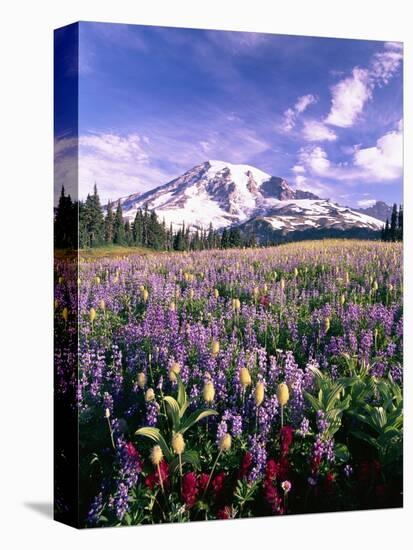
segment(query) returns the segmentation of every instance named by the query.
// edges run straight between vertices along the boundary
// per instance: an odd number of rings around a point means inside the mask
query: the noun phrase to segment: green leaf
[[[180,431],[182,434],[202,419],[212,415],[218,415],[217,411],[210,409],[198,409],[192,413],[185,419],[181,421]]]
[[[320,401],[315,397],[309,393],[305,391],[304,393],[306,398],[307,399],[314,410],[317,411],[322,408]]]
[[[315,377],[320,379],[324,378],[324,374],[318,368],[313,366],[308,366],[309,369]]]
[[[165,441],[158,428],[148,427],[144,427],[139,429],[135,433],[135,435],[139,435],[150,439],[159,444],[167,461],[170,462],[173,458],[173,454]]]
[[[184,463],[191,464],[195,470],[200,470],[200,462],[198,453],[194,450],[188,450],[181,454],[181,463],[184,464]],[[176,455],[170,463],[169,466],[171,473],[175,473],[179,471],[179,457]]]
[[[180,376],[181,375],[176,375],[177,380],[178,384],[178,392],[177,401],[179,408],[179,414],[180,418],[182,418],[186,410],[189,405],[189,402],[185,387]]]
[[[346,445],[339,443],[337,443],[334,448],[334,452],[337,459],[342,462],[348,462],[348,461],[350,457],[350,453]]]
[[[386,426],[387,422],[387,416],[385,410],[381,407],[375,407],[371,415],[371,423],[374,428],[379,432]]]
[[[334,384],[327,394],[326,399],[326,405],[325,410],[327,411],[333,407],[335,403],[339,398],[341,391],[344,390],[344,386],[342,384],[336,383],[338,384]]]
[[[173,429],[175,432],[179,431],[180,419],[180,409],[177,401],[171,396],[166,396],[165,395],[164,400],[168,407],[168,410],[172,419]]]

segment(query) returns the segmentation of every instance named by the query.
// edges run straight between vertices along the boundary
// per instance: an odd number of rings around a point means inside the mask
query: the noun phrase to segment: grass
[[[154,251],[141,247],[132,247],[113,245],[108,245],[94,248],[80,249],[78,251],[70,249],[54,249],[54,254],[55,260],[76,260],[78,255],[80,260],[87,261],[92,261],[107,258],[112,258],[117,259],[131,255],[146,255]]]
[[[120,258],[131,255],[146,255],[152,252],[154,252],[149,249],[141,247],[133,247],[114,245],[109,245],[100,247],[85,249],[79,249],[79,256],[84,260],[94,260],[106,258]]]

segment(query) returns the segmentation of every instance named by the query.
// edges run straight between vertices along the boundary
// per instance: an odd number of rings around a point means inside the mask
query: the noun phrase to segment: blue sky
[[[81,23],[79,31],[79,83],[80,195],[84,197],[96,181],[103,200],[113,199],[163,184],[197,164],[212,159],[253,165],[273,175],[284,177],[295,187],[309,190],[349,205],[367,205],[374,199],[402,202],[402,47],[400,43],[321,38],[94,23]],[[56,132],[61,141],[61,152],[69,151],[70,145],[63,120]]]

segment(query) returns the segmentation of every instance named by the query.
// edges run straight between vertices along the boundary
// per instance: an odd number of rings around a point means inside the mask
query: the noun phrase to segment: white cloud
[[[84,199],[93,189],[93,184],[97,184],[102,203],[135,193],[141,193],[170,181],[195,165],[204,162],[209,158],[222,158],[234,163],[245,163],[245,158],[251,158],[269,149],[270,145],[252,130],[238,123],[236,127],[226,125],[221,128],[211,122],[211,128],[205,128],[201,139],[197,139],[197,130],[185,123],[180,127],[160,122],[152,133],[150,129],[146,129],[140,134],[134,133],[124,134],[112,132],[91,132],[80,135],[79,140],[67,137],[56,140],[55,149],[56,166],[55,175],[59,195],[62,183],[75,198],[77,194],[77,179],[79,179],[79,198]]]
[[[80,153],[93,150],[111,158],[125,160],[131,159],[137,162],[145,161],[149,158],[143,150],[142,145],[142,141],[139,135],[133,133],[126,136],[122,136],[111,133],[105,133],[101,134],[93,134],[81,136],[79,140]]]
[[[375,146],[357,150],[354,154],[354,165],[359,167],[366,173],[366,177],[370,177],[375,181],[381,181],[394,180],[402,175],[403,167],[403,141],[402,132],[398,130],[387,133],[378,139]]]
[[[170,175],[151,164],[148,152],[150,150],[148,139],[143,139],[136,133],[121,135],[113,133],[95,133],[79,136],[79,192],[80,198],[84,198],[93,188],[94,183],[98,184],[99,193],[104,203],[109,199],[116,199],[134,192],[144,191],[148,185],[156,186],[167,181]]]
[[[403,57],[402,50],[392,48],[385,51],[376,53],[373,58],[372,65],[370,72],[370,76],[373,81],[373,85],[379,85],[379,86],[387,84],[397,71],[402,61]]]
[[[306,110],[308,106],[317,101],[315,96],[312,94],[308,94],[303,96],[299,97],[294,107],[295,111],[298,113],[302,113]]]
[[[376,200],[374,199],[362,199],[357,201],[357,205],[362,208],[366,208],[372,206],[376,203]]]
[[[375,184],[389,182],[401,177],[403,172],[403,143],[402,132],[398,129],[379,137],[374,146],[366,148],[355,147],[351,161],[344,163],[334,163],[328,157],[327,153],[322,147],[313,145],[301,148],[298,155],[299,162],[292,170],[298,174],[306,172],[310,175],[353,184],[360,182]]]
[[[369,80],[369,72],[364,69],[356,68],[353,69],[352,76],[344,79],[332,87],[332,102],[330,112],[326,118],[325,122],[332,125],[340,127],[351,127],[355,122],[362,111],[365,103],[371,96],[371,90]]]
[[[337,135],[330,129],[321,122],[314,120],[305,120],[303,128],[303,136],[306,141],[333,141],[337,139]]]
[[[402,52],[403,50],[403,44],[404,43],[400,42],[389,41],[384,44],[384,48],[387,50],[393,50]]]
[[[305,147],[300,149],[299,156],[299,160],[301,164],[304,168],[308,168],[312,173],[319,175],[325,175],[329,170],[330,166],[330,162],[325,151],[321,147],[317,146],[311,146],[309,147]]]
[[[284,117],[283,122],[281,126],[284,131],[287,132],[291,131],[294,127],[296,123],[297,117],[305,111],[309,106],[317,101],[317,98],[312,94],[308,94],[299,97],[295,104],[292,108],[288,108],[284,113]]]
[[[307,182],[307,178],[305,176],[301,175],[297,175],[295,178],[295,182],[297,187],[300,188]]]
[[[383,51],[378,52],[373,55],[367,68],[354,67],[352,71],[352,75],[340,81],[331,88],[332,98],[330,111],[325,119],[325,123],[344,128],[353,126],[358,119],[362,112],[365,104],[372,96],[375,87],[386,85],[393,77],[397,72],[403,60],[403,44],[396,42],[385,42]]]
[[[287,132],[291,131],[294,128],[295,124],[296,113],[293,109],[289,108],[284,113],[284,118],[282,126],[283,130]]]
[[[295,178],[295,184],[296,188],[304,191],[308,191],[313,193],[317,195],[322,198],[331,198],[335,200],[338,199],[337,190],[334,186],[327,184],[323,182],[313,176],[309,178],[298,174]]]

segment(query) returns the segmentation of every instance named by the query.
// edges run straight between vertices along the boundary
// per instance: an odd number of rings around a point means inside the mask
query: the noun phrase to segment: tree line
[[[172,225],[167,226],[164,220],[160,221],[155,211],[150,211],[146,205],[143,209],[138,209],[132,223],[124,219],[121,201],[107,203],[105,217],[96,184],[92,194],[88,194],[86,201],[72,201],[71,196],[66,194],[63,186],[55,215],[54,231],[55,237],[55,247],[60,248],[90,248],[108,245],[133,246],[169,251],[173,250],[182,251],[240,247],[245,246],[251,247],[256,245],[256,239],[255,234],[243,235],[238,228],[232,227],[221,232],[214,229],[211,223],[208,229],[192,229],[183,222],[180,228],[174,229]]]
[[[390,221],[387,217],[386,222],[381,234],[381,240],[387,242],[394,242],[403,240],[403,208],[401,205],[397,208],[397,204],[394,204],[392,210]]]

